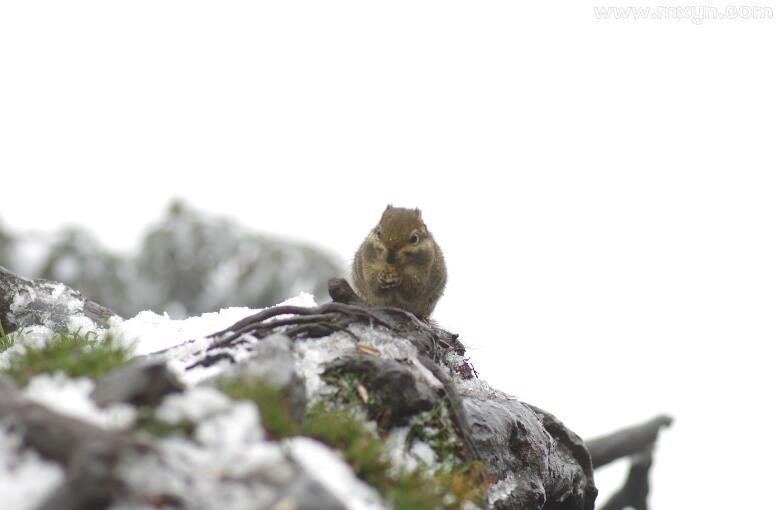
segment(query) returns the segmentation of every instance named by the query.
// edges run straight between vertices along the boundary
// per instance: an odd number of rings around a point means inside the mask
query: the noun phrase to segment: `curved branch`
[[[652,456],[651,449],[634,456],[630,468],[627,478],[622,488],[613,495],[599,510],[622,510],[627,508],[631,508],[635,510],[648,510],[647,500],[649,491],[649,474],[652,461]]]
[[[595,469],[620,458],[640,453],[654,444],[661,429],[672,424],[672,418],[666,415],[660,415],[644,423],[615,432],[602,437],[587,441],[586,445],[592,457],[592,464]]]

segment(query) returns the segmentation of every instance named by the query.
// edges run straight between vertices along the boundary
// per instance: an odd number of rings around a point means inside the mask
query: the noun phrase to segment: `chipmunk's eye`
[[[378,227],[376,227],[374,231],[378,239],[381,239],[381,230],[380,226]]]
[[[410,240],[409,240],[411,244],[415,245],[419,243],[420,239],[419,235],[417,233],[413,233],[410,238]]]

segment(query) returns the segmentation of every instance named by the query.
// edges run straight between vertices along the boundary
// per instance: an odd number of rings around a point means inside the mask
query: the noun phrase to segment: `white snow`
[[[437,456],[433,449],[425,442],[415,439],[410,447],[406,449],[406,445],[410,426],[396,427],[392,429],[384,440],[384,452],[392,467],[392,473],[397,475],[403,472],[412,472],[421,467],[421,468],[433,466],[437,460]]]
[[[182,393],[174,393],[167,396],[154,413],[158,419],[170,423],[177,423],[183,421],[190,421],[195,423],[207,417],[226,411],[232,404],[231,400],[221,392],[211,387],[202,386],[190,388]]]
[[[393,474],[398,474],[404,471],[412,471],[418,467],[417,459],[405,451],[405,445],[410,428],[408,425],[403,427],[396,427],[391,430],[384,441],[385,452],[387,459],[391,464]]]
[[[437,455],[430,445],[422,441],[415,440],[410,449],[409,452],[427,466],[432,466],[437,460]]]
[[[236,451],[240,449],[241,445],[264,439],[264,434],[257,409],[253,403],[246,401],[237,403],[226,412],[207,421],[198,424],[194,437],[201,443],[217,448]]]
[[[33,301],[32,288],[28,286],[24,291],[17,292],[13,300],[10,305],[9,310],[9,314],[16,314],[20,311],[24,311],[31,302]]]
[[[124,429],[131,425],[135,418],[135,408],[128,404],[115,404],[103,409],[98,407],[90,397],[94,384],[92,380],[85,378],[70,378],[60,373],[55,374],[42,374],[34,377],[23,390],[23,394],[31,400],[47,406],[51,410],[109,429]]]
[[[74,315],[69,318],[66,326],[68,331],[84,334],[88,332],[93,332],[98,333],[98,329],[93,321],[89,318],[83,315]],[[99,332],[104,334],[104,330]]]
[[[233,510],[252,510],[258,508],[270,508],[277,494],[275,490],[256,483],[247,483],[255,473],[267,473],[272,477],[293,476],[279,445],[267,442],[241,443],[239,448],[222,449],[197,443],[184,438],[174,437],[161,440],[156,444],[160,456],[149,456],[136,462],[122,466],[121,477],[138,493],[173,495],[184,502],[185,508],[217,508]],[[222,433],[229,434],[228,428]]]
[[[232,402],[228,400],[228,406],[220,406],[214,402],[205,405],[209,412],[189,416],[198,420],[194,435],[194,443],[173,438],[167,442],[166,448],[184,455],[188,454],[199,459],[198,453],[206,452],[207,456],[202,459],[207,468],[202,467],[216,477],[221,476],[241,477],[266,464],[280,455],[277,445],[263,441],[264,433],[256,406],[247,401]],[[192,400],[193,405],[187,407],[192,410],[195,404],[203,402],[203,398],[188,391],[188,398]]]
[[[7,368],[12,357],[18,354],[23,354],[27,346],[41,348],[53,335],[52,330],[44,326],[28,326],[15,331],[8,335],[14,344],[0,354],[0,369]]]
[[[285,440],[284,444],[293,457],[311,477],[318,481],[346,505],[349,510],[375,510],[388,508],[382,501],[376,490],[357,478],[349,465],[344,462],[337,452],[317,441],[306,437],[296,437]]]
[[[18,433],[10,431],[0,425],[0,495],[2,495],[2,507],[11,510],[26,510],[35,508],[65,479],[64,469],[54,462],[46,461],[30,449],[22,448],[21,439]]]
[[[247,401],[233,401],[215,388],[197,384],[224,371],[229,365],[226,360],[207,367],[187,368],[204,357],[211,340],[207,337],[260,310],[235,307],[181,320],[147,311],[127,320],[112,318],[108,330],[98,331],[99,336],[109,334],[137,355],[158,354],[187,386],[186,391],[167,396],[154,413],[158,419],[169,423],[192,422],[196,426],[190,438],[175,436],[157,440],[160,456],[122,466],[127,482],[153,495],[156,491],[179,495],[186,502],[198,507],[253,508],[272,503],[277,489],[241,482],[259,473],[272,473],[282,484],[299,476],[289,456],[351,510],[374,510],[388,508],[375,490],[357,478],[336,451],[316,441],[302,437],[287,439],[280,443],[267,441],[256,405]],[[35,376],[23,391],[25,396],[54,410],[111,429],[122,429],[133,423],[135,412],[133,406],[121,404],[99,409],[90,398],[95,383],[88,379],[70,379],[60,374]],[[293,342],[295,369],[305,382],[307,395],[312,401],[326,396],[326,386],[320,378],[324,365],[348,352],[358,353],[353,336],[339,332],[322,339]],[[386,443],[386,454],[397,469],[410,470],[435,464],[436,454],[429,445],[417,440],[406,450],[407,427],[393,430]],[[360,343],[373,348],[381,358],[415,360],[418,352],[411,342],[396,337],[380,329],[357,325],[352,328]],[[38,327],[22,330],[27,345],[40,345],[53,335],[50,329]],[[434,387],[441,384],[426,368],[414,362],[414,374]],[[311,307],[316,305],[311,294],[302,294],[281,304]],[[238,361],[251,355],[252,343],[229,349],[230,356]],[[494,390],[480,383],[468,383],[471,394],[486,395]],[[0,356],[0,368],[10,353],[22,348],[21,343]],[[78,321],[71,321],[73,329],[89,325]],[[366,428],[376,427],[364,416]],[[42,461],[30,464],[30,471]]]
[[[356,343],[353,337],[345,333],[337,332],[323,339],[295,342],[294,346],[295,362],[295,368],[297,372],[305,381],[307,397],[311,400],[315,400],[323,396],[321,392],[325,385],[319,376],[322,372],[325,365],[349,352],[357,354]],[[381,329],[375,329],[365,325],[355,325],[350,328],[359,339],[359,343],[371,347],[377,351],[379,356],[386,359],[415,359],[419,356],[417,349],[410,341],[395,336]],[[423,375],[425,371],[433,381],[428,381],[434,388],[439,387],[440,383],[422,367],[417,365]]]
[[[193,438],[171,437],[157,441],[159,457],[153,456],[122,467],[123,478],[140,492],[172,494],[182,499],[189,508],[227,508],[234,510],[268,508],[274,503],[278,493],[275,485],[294,480],[297,475],[279,443],[265,441],[257,409],[248,401],[233,402],[211,388],[191,388],[180,395],[168,396],[162,404],[162,415],[167,419],[198,419]],[[268,476],[267,487],[259,481]],[[127,508],[119,505],[114,508]]]
[[[70,313],[77,313],[83,307],[83,302],[71,295],[67,300],[63,296],[68,293],[70,289],[62,283],[49,281],[40,284],[36,287],[30,284],[25,284],[24,289],[17,292],[10,306],[10,313],[24,313],[31,302],[38,301],[51,304],[53,308],[64,305]]]
[[[356,349],[354,339],[345,333],[338,332],[327,337],[327,342],[311,341],[296,342],[294,348],[295,370],[304,380],[307,398],[312,401],[317,399],[320,395],[321,390],[325,387],[325,383],[320,378],[324,365],[332,361],[351,349]]]
[[[170,368],[188,385],[193,385],[221,373],[226,366],[218,364],[187,370],[190,365],[205,356],[204,349],[211,344],[207,336],[227,328],[241,319],[261,311],[244,307],[231,307],[215,312],[180,320],[171,318],[166,314],[160,315],[150,311],[141,312],[133,318],[123,321],[114,319],[108,333],[124,345],[131,348],[135,355],[145,355],[168,349],[166,356]],[[307,293],[301,293],[297,296],[289,299],[280,304],[306,307],[311,307],[316,305],[312,295]],[[250,345],[240,349],[232,349],[231,354],[238,361],[249,355]]]
[[[127,346],[132,346],[136,355],[143,355],[177,346],[190,340],[196,340],[226,328],[241,319],[256,312],[244,307],[236,307],[181,320],[171,319],[167,313],[160,315],[151,311],[144,311],[132,318],[112,325],[109,332]],[[204,348],[208,343],[203,343]]]
[[[513,473],[509,473],[505,478],[494,483],[490,488],[487,495],[487,500],[490,506],[499,501],[507,498],[517,487],[517,481]]]

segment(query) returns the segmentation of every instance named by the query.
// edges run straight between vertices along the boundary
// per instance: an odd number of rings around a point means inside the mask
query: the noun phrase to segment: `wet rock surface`
[[[439,397],[428,385],[414,377],[412,370],[409,366],[398,361],[369,356],[361,357],[350,356],[336,361],[327,366],[324,375],[334,375],[342,373],[356,375],[364,386],[369,395],[375,399],[374,407],[379,409],[382,422],[388,427],[405,425],[410,417],[422,412],[431,410]]]
[[[459,463],[481,463],[490,482],[483,508],[531,510],[593,510],[595,493],[590,456],[581,440],[552,415],[494,389],[475,374],[456,335],[424,323],[406,313],[392,309],[367,309],[345,299],[314,307],[287,305],[262,310],[210,335],[184,341],[126,365],[96,383],[89,399],[103,406],[126,401],[141,409],[156,408],[145,423],[177,428],[183,435],[146,438],[85,423],[29,401],[20,390],[7,386],[0,397],[0,420],[7,435],[23,432],[23,444],[66,468],[66,478],[38,508],[52,508],[52,501],[75,501],[84,508],[131,508],[138,504],[169,508],[387,508],[371,489],[351,474],[353,490],[341,490],[326,479],[326,464],[318,474],[289,454],[291,446],[269,438],[261,423],[262,409],[246,401],[232,401],[219,391],[219,380],[241,378],[260,379],[280,391],[293,404],[295,420],[301,420],[307,408],[319,401],[334,405],[339,379],[357,381],[349,406],[385,438],[397,468],[421,465],[433,470]],[[28,308],[5,307],[4,320],[15,328],[27,320],[62,326],[68,309],[84,314],[80,307],[57,308],[56,298],[51,309],[32,317]],[[9,279],[0,285],[6,303],[17,293],[46,291],[56,284]],[[82,297],[65,288],[59,293],[83,303]],[[328,463],[339,462],[337,454],[328,449],[324,454]],[[343,494],[364,494],[359,505]],[[389,446],[390,437],[406,438]]]
[[[0,323],[6,334],[27,326],[45,326],[55,331],[64,331],[81,329],[92,330],[105,328],[111,317],[116,316],[111,310],[85,298],[81,293],[61,283],[41,279],[33,280],[21,277],[1,266],[0,267]]]
[[[168,394],[182,391],[185,387],[168,369],[165,363],[138,361],[115,370],[98,381],[92,394],[92,398],[98,405],[103,406],[124,402],[139,406],[157,406]]]

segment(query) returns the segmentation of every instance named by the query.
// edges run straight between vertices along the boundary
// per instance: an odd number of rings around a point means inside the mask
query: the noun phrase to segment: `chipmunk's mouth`
[[[390,271],[385,271],[380,273],[378,279],[380,288],[386,290],[394,288],[398,286],[400,282],[400,279],[396,271]]]

